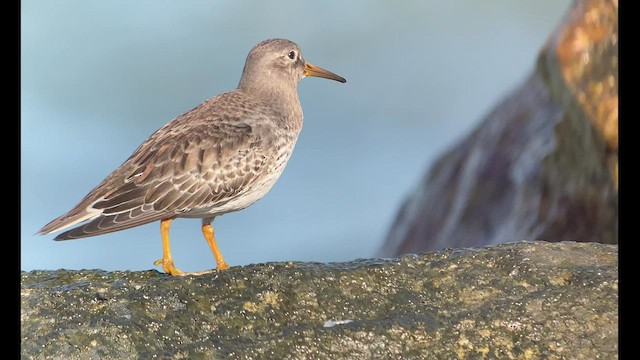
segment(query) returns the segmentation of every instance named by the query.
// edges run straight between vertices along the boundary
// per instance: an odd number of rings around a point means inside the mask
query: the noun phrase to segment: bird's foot
[[[196,276],[201,275],[208,274],[213,272],[213,270],[209,270],[193,272],[185,272],[175,267],[175,265],[172,259],[164,259],[155,260],[154,265],[162,265],[164,272],[170,275],[175,276],[181,276],[194,275]],[[228,269],[228,264],[227,267]]]
[[[225,262],[224,261],[219,263],[218,262],[217,269],[215,270],[220,271],[229,269],[230,266]]]
[[[170,275],[175,276],[183,276],[188,274],[184,272],[175,267],[175,265],[172,259],[163,258],[161,259],[154,261],[154,265],[162,265],[164,272]]]

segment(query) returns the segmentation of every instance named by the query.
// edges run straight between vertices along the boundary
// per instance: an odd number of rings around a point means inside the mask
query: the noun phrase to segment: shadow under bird
[[[167,273],[173,275],[202,274],[210,271],[187,273],[177,269],[171,256],[169,233],[171,223],[174,218],[201,218],[203,234],[213,253],[219,271],[228,268],[215,240],[212,222],[216,216],[246,208],[262,198],[278,179],[292,153],[303,123],[303,114],[297,92],[298,81],[307,76],[321,77],[345,83],[344,78],[305,61],[297,44],[285,39],[270,39],[258,43],[248,54],[239,84],[235,90],[212,97],[193,109],[167,123],[141,144],[129,158],[83,198],[73,209],[44,226],[38,233],[47,234],[82,224],[57,236],[55,240],[78,239],[126,229],[160,220],[163,251],[163,258],[155,262]]]

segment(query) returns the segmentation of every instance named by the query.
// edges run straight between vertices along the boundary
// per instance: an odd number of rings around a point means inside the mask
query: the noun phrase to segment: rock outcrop
[[[562,23],[540,53],[536,68],[526,81],[491,111],[475,131],[445,154],[435,163],[400,209],[379,255],[388,256],[453,247],[483,246],[521,239],[618,243],[617,151],[618,147],[618,6],[616,0],[581,0],[575,2]]]
[[[520,242],[480,248],[447,250],[388,259],[362,260],[344,263],[271,263],[232,268],[224,272],[194,277],[172,277],[155,271],[137,272],[108,272],[97,270],[23,272],[21,288],[22,359],[145,359],[156,358],[187,359],[423,359],[435,358],[610,359],[618,357],[618,313],[617,246],[592,243]]]

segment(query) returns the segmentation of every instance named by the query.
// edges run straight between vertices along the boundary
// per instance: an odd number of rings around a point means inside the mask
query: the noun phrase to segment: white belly
[[[235,211],[241,210],[255,203],[266,195],[280,177],[293,151],[293,146],[287,148],[271,171],[260,181],[255,183],[245,191],[228,202],[210,207],[195,209],[179,214],[178,217],[191,218],[202,218],[213,217]]]

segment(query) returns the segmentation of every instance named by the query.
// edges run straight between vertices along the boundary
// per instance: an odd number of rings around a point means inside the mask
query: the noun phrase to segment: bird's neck
[[[272,81],[270,82],[266,79],[260,83],[261,80],[253,81],[240,82],[238,89],[243,92],[261,101],[269,104],[270,108],[282,116],[282,119],[287,122],[289,126],[301,127],[302,123],[302,109],[299,100],[296,83],[287,83],[280,81]]]

